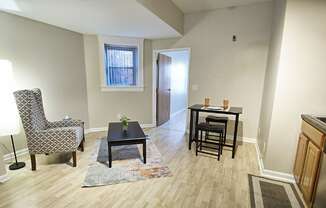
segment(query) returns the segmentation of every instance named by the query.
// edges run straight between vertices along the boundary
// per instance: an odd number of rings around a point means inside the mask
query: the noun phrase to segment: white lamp
[[[20,133],[20,122],[17,107],[14,96],[13,91],[13,85],[14,81],[13,78],[12,63],[7,60],[0,60],[0,99],[1,97],[0,106],[0,136],[6,136],[10,135],[14,153],[15,157],[15,163],[9,166],[9,170],[14,170],[22,168],[25,166],[25,163],[17,161],[16,151],[12,135]]]

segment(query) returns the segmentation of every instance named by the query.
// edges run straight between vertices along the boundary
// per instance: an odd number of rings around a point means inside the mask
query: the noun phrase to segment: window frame
[[[138,59],[137,61],[138,55],[138,47],[132,46],[125,46],[108,44],[104,44],[105,56],[105,64],[106,82],[107,86],[118,87],[124,86],[128,87],[132,87],[137,86],[137,82],[138,66]],[[127,52],[127,51],[132,53],[132,58],[133,66],[131,67],[111,66],[109,66],[108,59],[108,50],[111,50],[119,50]],[[133,84],[131,85],[114,85],[111,83],[111,79],[108,75],[110,74],[111,76],[110,69],[129,69],[133,70]]]
[[[99,46],[100,69],[101,87],[101,91],[140,91],[138,92],[144,91],[143,78],[143,45],[144,39],[136,38],[113,37],[109,36],[98,36]],[[118,46],[123,47],[133,47],[137,48],[136,59],[137,68],[136,81],[136,85],[108,85],[108,78],[106,56],[106,45]]]

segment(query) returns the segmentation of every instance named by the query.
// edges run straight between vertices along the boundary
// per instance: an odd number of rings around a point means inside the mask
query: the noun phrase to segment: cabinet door
[[[312,198],[312,195],[314,190],[317,173],[319,166],[319,162],[320,158],[321,150],[311,142],[309,142],[308,145],[307,149],[306,158],[302,175],[302,177],[300,185],[301,190],[306,201],[307,202],[311,202]]]
[[[306,154],[308,143],[308,138],[306,138],[302,133],[299,137],[298,143],[297,150],[294,167],[293,172],[297,184],[299,184],[301,180],[302,172],[304,165]]]

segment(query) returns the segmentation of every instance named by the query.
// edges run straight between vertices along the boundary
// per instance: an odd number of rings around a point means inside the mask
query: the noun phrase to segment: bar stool
[[[227,127],[228,121],[228,117],[221,117],[209,115],[210,116],[205,117],[207,118],[205,119],[208,124],[212,122],[213,123],[220,123],[224,125],[224,130],[223,143],[224,145],[226,141]],[[205,138],[206,140],[209,135],[210,134],[208,134],[206,134],[206,138]]]
[[[217,159],[220,160],[220,155],[222,155],[223,141],[224,129],[224,125],[218,124],[214,124],[214,125],[207,123],[201,123],[196,126],[196,156],[197,156],[199,152],[212,155],[217,156]],[[214,136],[218,138],[218,140],[206,139],[203,142],[203,132],[207,133],[210,132],[217,134],[215,135]],[[217,150],[217,154],[216,154],[202,150],[203,146],[205,148],[216,150]],[[209,146],[203,145],[203,143],[205,144],[216,145],[216,147]],[[199,134],[200,132],[200,136],[198,139]]]

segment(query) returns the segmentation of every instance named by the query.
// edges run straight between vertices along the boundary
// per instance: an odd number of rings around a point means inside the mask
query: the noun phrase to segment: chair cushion
[[[207,116],[205,120],[207,121],[205,122],[214,122],[223,123],[227,123],[228,121],[228,117],[221,117],[215,116],[209,115],[211,116]]]
[[[73,130],[74,134],[73,135],[69,135],[75,140],[77,144],[78,147],[81,142],[83,138],[83,128],[79,127],[59,127],[57,128],[50,128],[46,130],[64,131],[69,130]]]
[[[79,145],[81,142],[83,138],[83,132],[84,134],[83,129],[82,127],[76,127],[75,126],[76,130],[77,144]]]
[[[218,124],[212,124],[204,123],[200,123],[196,128],[198,129],[196,130],[206,131],[218,133],[223,133],[224,131],[224,125]]]

